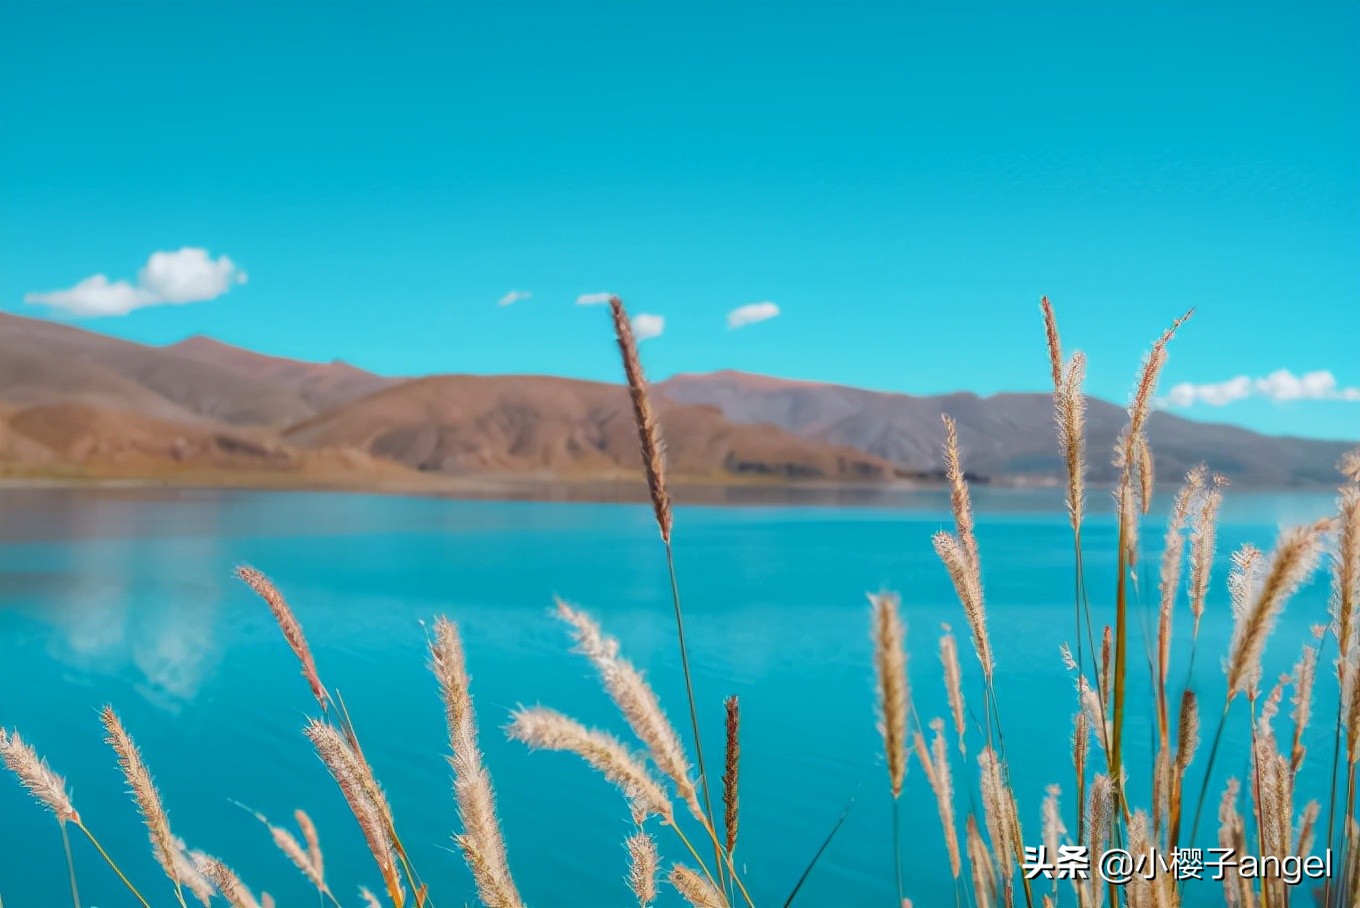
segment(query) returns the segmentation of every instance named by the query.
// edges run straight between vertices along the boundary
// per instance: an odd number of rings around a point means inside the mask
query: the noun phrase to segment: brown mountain
[[[347,446],[424,471],[452,474],[531,474],[569,478],[606,478],[636,476],[642,465],[628,396],[621,386],[542,376],[485,376],[451,375],[407,381],[297,425],[284,434],[287,441],[300,446]],[[671,470],[681,477],[715,479],[749,476],[796,480],[880,480],[893,477],[893,467],[887,461],[848,447],[803,439],[774,427],[729,422],[713,407],[666,404],[659,409]]]
[[[229,345],[202,335],[196,335],[163,349],[196,362],[233,371],[241,375],[263,380],[296,393],[318,413],[349,402],[401,381],[394,378],[379,376],[338,360],[327,363],[312,363],[265,355]]]
[[[383,378],[340,362],[317,364],[265,356],[197,336],[167,347],[141,345],[59,324],[0,313],[0,466],[9,474],[141,478],[177,481],[368,485],[398,488],[446,489],[471,476],[580,480],[637,478],[640,461],[626,395],[621,387],[548,377],[445,376],[413,380]],[[889,462],[846,447],[803,439],[771,427],[732,423],[713,408],[667,405],[660,412],[670,439],[670,465],[675,476],[715,482],[748,477],[781,480],[881,480],[894,475]]]
[[[616,385],[541,376],[439,376],[407,380],[380,377],[340,362],[308,363],[253,353],[198,336],[163,348],[142,345],[55,323],[0,313],[0,471],[7,475],[128,478],[219,484],[319,485],[465,491],[491,478],[499,489],[524,478],[540,484],[583,480],[638,481],[640,461],[626,392]],[[1005,480],[1049,481],[1060,475],[1047,394],[909,396],[727,372],[674,378],[658,386],[658,406],[673,476],[705,483],[746,480],[856,482],[935,473],[940,468],[941,411],[956,417],[969,471]],[[1263,436],[1235,427],[1197,423],[1158,412],[1148,426],[1161,475],[1170,476],[1201,460],[1243,485],[1331,485],[1344,443]],[[1121,408],[1093,398],[1088,419],[1093,481],[1111,479],[1105,456],[1125,418]]]
[[[946,412],[956,420],[965,464],[971,471],[989,476],[1045,481],[1064,475],[1056,448],[1050,395],[1014,393],[981,397],[967,392],[937,396],[914,396],[729,372],[679,376],[659,384],[658,391],[677,403],[709,405],[718,408],[727,418],[740,423],[773,423],[803,438],[849,446],[877,455],[910,471],[926,473],[940,470],[943,430],[940,415]],[[1149,418],[1148,433],[1160,476],[1175,476],[1202,461],[1238,484],[1277,487],[1335,484],[1337,459],[1354,443],[1268,436],[1233,426],[1196,422],[1158,411]],[[1091,480],[1104,483],[1114,478],[1108,455],[1127,416],[1122,408],[1106,401],[1088,397],[1087,430]]]

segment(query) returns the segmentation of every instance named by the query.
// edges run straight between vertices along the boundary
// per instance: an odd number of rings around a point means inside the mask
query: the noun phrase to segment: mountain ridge
[[[262,354],[198,334],[162,347],[138,344],[63,324],[0,312],[0,475],[65,475],[179,481],[190,474],[226,483],[251,482],[429,487],[486,477],[554,482],[637,481],[641,467],[626,391],[621,385],[541,375],[439,375],[404,378],[381,376],[340,361],[315,363]],[[724,370],[710,373],[680,373],[653,386],[672,473],[679,481],[855,484],[938,478],[943,434],[940,413],[947,412],[957,420],[965,465],[971,474],[1007,484],[1055,483],[1063,471],[1052,429],[1051,394],[1027,393],[916,395]],[[1327,486],[1334,482],[1333,464],[1352,443],[1264,435],[1226,424],[1201,423],[1158,412],[1148,422],[1160,474],[1169,479],[1200,460],[1242,485]],[[1114,478],[1107,452],[1125,418],[1122,406],[1088,398],[1090,480],[1098,484]]]

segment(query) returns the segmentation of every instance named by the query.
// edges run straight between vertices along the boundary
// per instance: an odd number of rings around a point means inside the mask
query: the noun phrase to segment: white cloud
[[[24,303],[52,306],[76,316],[93,317],[124,315],[137,309],[155,305],[182,304],[211,300],[226,293],[233,284],[244,284],[248,276],[225,254],[214,261],[203,248],[185,247],[173,252],[161,251],[153,253],[140,271],[135,286],[124,280],[110,282],[105,274],[96,274],[81,281],[68,289],[25,294]]]
[[[1297,400],[1335,400],[1360,401],[1360,387],[1339,387],[1336,378],[1330,371],[1320,370],[1297,376],[1286,369],[1280,369],[1266,376],[1255,378],[1243,375],[1219,383],[1199,384],[1184,382],[1173,386],[1159,402],[1164,407],[1188,407],[1198,403],[1221,406],[1249,397],[1258,396],[1277,402]]]
[[[773,318],[781,314],[778,306],[772,302],[764,301],[741,306],[728,313],[727,322],[729,329],[739,328]]]
[[[530,299],[532,294],[528,291],[511,290],[497,301],[497,306],[508,306],[520,301]]]
[[[643,313],[632,317],[631,322],[636,340],[641,341],[660,336],[664,332],[665,320],[663,316]]]
[[[576,301],[577,305],[594,305],[607,304],[616,294],[605,292],[589,293],[579,295]]]

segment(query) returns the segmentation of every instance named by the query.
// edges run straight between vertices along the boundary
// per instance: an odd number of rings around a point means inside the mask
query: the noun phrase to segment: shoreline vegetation
[[[956,908],[1046,908],[1050,906],[1164,908],[1193,904],[1179,869],[1193,869],[1193,857],[1180,849],[1209,843],[1265,859],[1261,877],[1229,867],[1221,884],[1223,902],[1235,908],[1289,908],[1292,903],[1347,908],[1360,896],[1360,826],[1355,818],[1360,757],[1360,448],[1341,457],[1336,515],[1281,531],[1272,548],[1241,547],[1226,578],[1213,575],[1218,509],[1231,490],[1223,478],[1200,464],[1177,476],[1170,520],[1161,539],[1140,536],[1157,484],[1147,423],[1166,349],[1191,313],[1182,316],[1154,343],[1141,368],[1113,456],[1118,568],[1112,577],[1087,576],[1082,538],[1093,488],[1087,465],[1106,451],[1088,444],[1083,354],[1063,355],[1056,317],[1046,298],[1041,305],[1053,382],[1052,415],[1066,472],[1063,492],[1072,533],[1072,638],[1050,663],[1072,680],[1072,728],[1055,730],[1061,755],[1043,802],[1041,828],[1023,831],[1006,745],[1007,722],[995,696],[1008,671],[992,654],[984,568],[958,424],[944,416],[942,461],[954,524],[931,538],[960,602],[966,648],[948,630],[916,629],[910,642],[898,595],[880,590],[868,596],[864,660],[877,681],[858,704],[814,704],[817,709],[877,710],[886,771],[869,797],[891,805],[894,863],[881,869],[896,906],[910,907],[914,881],[903,873],[902,786],[912,761],[925,774],[938,816]],[[617,642],[586,611],[559,600],[556,613],[577,653],[595,670],[631,740],[585,726],[547,704],[513,710],[506,733],[531,749],[572,752],[618,789],[635,825],[618,868],[641,908],[655,902],[662,879],[688,904],[713,908],[756,905],[741,855],[740,786],[753,770],[741,763],[741,704],[694,685],[689,666],[681,582],[670,548],[676,525],[666,447],[624,305],[615,297],[609,304],[629,390],[636,442],[666,563],[686,699],[678,728]],[[345,703],[326,685],[291,606],[263,573],[244,565],[237,572],[272,613],[317,705],[303,732],[338,786],[372,855],[376,891],[360,890],[363,904],[419,908],[466,899],[469,893],[431,893],[403,845],[394,809],[369,764]],[[82,831],[138,901],[213,903],[219,896],[235,908],[267,908],[232,868],[176,838],[150,770],[112,706],[101,717],[166,881],[129,881],[76,813],[65,784],[30,742],[33,728],[0,735],[0,758],[58,824]],[[479,737],[500,723],[474,713],[474,694],[456,621],[440,616],[433,624],[429,660],[445,708],[453,838],[483,905],[522,906],[513,846],[499,827],[493,783],[497,770],[483,761]],[[1163,855],[1172,865],[1159,874],[1132,873],[1122,886],[1090,874],[1066,881],[1027,873],[1036,862],[1051,865],[1067,848]],[[1227,697],[1210,698],[1177,679],[1192,677],[1203,615],[1230,609],[1233,633],[1223,660]],[[1331,576],[1331,606],[1304,640],[1272,640],[1277,618],[1296,589],[1315,575]],[[327,884],[317,831],[301,811],[297,836],[260,818],[323,902],[340,903]],[[1131,653],[1133,586],[1145,572],[1155,575],[1153,652]],[[948,716],[918,715],[911,688],[933,674],[948,693]],[[1335,874],[1300,888],[1282,870],[1326,848]],[[766,881],[757,891],[781,890],[791,906],[841,826],[836,822],[796,880]],[[1128,690],[1148,684],[1155,695],[1156,717],[1150,729],[1127,721]],[[1329,791],[1298,790],[1299,770],[1308,758],[1331,764]],[[1300,653],[1294,669],[1278,678],[1262,677],[1267,646]],[[700,739],[700,715],[726,717],[723,747],[709,750]],[[1317,672],[1336,673],[1337,702],[1313,702]],[[1249,731],[1245,753],[1222,752],[1228,723]],[[1309,754],[1304,735],[1315,715],[1332,745]],[[1189,640],[1188,665],[1173,664],[1171,641]],[[1218,790],[1214,765],[1246,767]],[[661,841],[684,853],[680,861],[661,866]],[[67,842],[72,903],[82,904]],[[908,645],[915,647],[916,677],[908,676]],[[939,670],[921,658],[938,646]],[[1129,795],[1147,788],[1147,804]],[[499,777],[502,790],[521,780]]]

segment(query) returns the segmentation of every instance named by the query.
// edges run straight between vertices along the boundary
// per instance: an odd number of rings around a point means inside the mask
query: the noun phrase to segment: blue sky
[[[200,333],[282,356],[348,360],[383,373],[534,372],[617,380],[604,308],[575,304],[580,294],[617,291],[635,312],[664,317],[664,330],[642,347],[651,376],[728,368],[910,392],[1044,390],[1049,377],[1036,303],[1046,293],[1057,304],[1067,347],[1088,352],[1090,391],[1123,402],[1145,346],[1184,308],[1198,311],[1174,345],[1163,385],[1186,415],[1311,436],[1359,438],[1360,356],[1360,4],[607,4],[85,4],[8,2],[0,12],[0,308],[156,344]],[[779,315],[732,330],[728,313],[750,303],[774,303]],[[63,293],[102,273],[110,286]],[[90,302],[128,314],[89,317]]]

